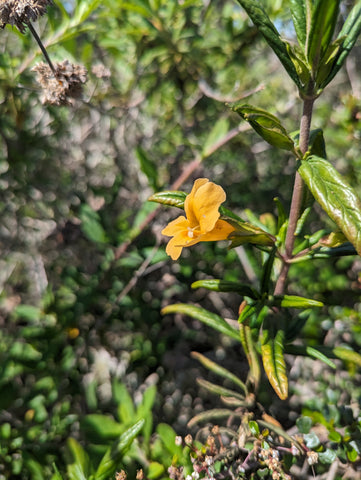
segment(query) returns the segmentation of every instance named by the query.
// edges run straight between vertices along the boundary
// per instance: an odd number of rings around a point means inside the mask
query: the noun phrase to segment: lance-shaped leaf
[[[336,357],[344,361],[353,363],[357,365],[357,366],[361,366],[361,355],[358,353],[349,348],[340,346],[334,348],[333,351]]]
[[[145,422],[142,418],[120,436],[119,441],[115,442],[113,446],[105,453],[101,461],[95,474],[95,478],[98,480],[107,480],[114,475],[115,472],[124,455],[130,446],[133,441],[143,428]]]
[[[314,348],[310,346],[292,345],[287,345],[285,349],[286,353],[293,355],[308,356],[317,359],[321,361],[330,367],[336,370],[336,366],[329,357],[331,356],[335,359],[335,355],[332,353],[332,349],[327,349],[323,347]]]
[[[260,366],[259,357],[257,352],[255,343],[252,337],[252,332],[250,326],[245,324],[241,323],[239,327],[240,331],[240,337],[244,351],[246,355],[250,368],[246,384],[248,385],[252,385],[254,391],[257,391],[260,380],[261,374]]]
[[[295,68],[291,59],[290,58],[285,44],[280,37],[279,33],[260,4],[260,2],[255,0],[237,0],[246,11],[248,15],[278,57],[291,78],[300,89],[303,87],[299,79]]]
[[[90,472],[90,462],[88,456],[81,445],[73,438],[69,438],[67,441],[67,449],[69,453],[72,458],[72,462],[68,465],[67,469],[67,473],[70,480],[87,480]]]
[[[294,143],[292,139],[288,134],[286,130],[282,125],[280,121],[277,117],[262,109],[238,102],[231,105],[232,110],[237,113],[246,121],[250,124],[253,128],[262,138],[273,146],[290,151],[294,151]]]
[[[278,295],[274,296],[270,296],[268,299],[267,304],[269,306],[274,306],[288,308],[301,308],[322,307],[323,303],[319,301],[314,300],[298,296],[290,295]]]
[[[185,304],[179,304],[175,304],[169,305],[163,308],[161,312],[162,314],[179,313],[187,315],[200,321],[212,328],[223,334],[228,336],[240,342],[239,332],[233,328],[221,317],[215,314],[214,314],[203,308]]]
[[[184,209],[184,202],[187,195],[185,192],[177,191],[165,191],[161,192],[158,192],[149,197],[148,200],[157,203],[165,205],[172,206]]]
[[[234,247],[248,243],[264,246],[270,246],[274,245],[275,241],[275,237],[264,230],[248,222],[236,220],[225,215],[221,215],[221,219],[226,221],[232,225],[236,229],[228,236],[228,240],[231,240],[230,248],[234,248]]]
[[[204,366],[214,373],[230,381],[242,389],[245,395],[249,394],[248,393],[246,386],[239,378],[228,370],[209,359],[203,355],[197,352],[192,352],[191,354],[193,358],[195,358]]]
[[[306,160],[302,161],[298,171],[317,201],[341,230],[345,236],[354,246],[358,254],[361,255],[361,203],[353,189],[332,165],[331,163],[324,159],[316,156],[310,156]]]
[[[191,287],[195,289],[196,288],[205,288],[212,291],[225,292],[235,292],[240,294],[240,295],[249,297],[253,299],[256,299],[260,297],[259,293],[253,288],[248,285],[241,284],[236,282],[228,281],[217,279],[210,279],[208,280],[200,280],[192,283]]]
[[[361,31],[361,0],[357,0],[354,6],[348,16],[335,42],[342,40],[341,45],[338,51],[331,70],[321,87],[325,87],[334,77],[340,69],[354,45]]]
[[[232,417],[237,417],[242,418],[244,414],[243,413],[228,409],[213,409],[201,413],[195,416],[188,422],[187,427],[191,428],[193,426],[200,422],[209,421],[216,419]]]
[[[261,350],[264,369],[271,384],[280,399],[285,400],[288,395],[288,380],[286,372],[286,366],[284,356],[284,347],[285,333],[283,329],[276,330],[275,336],[273,333],[273,329],[271,325],[267,325],[268,322],[265,322],[261,338]]]
[[[304,47],[306,40],[306,32],[307,28],[305,0],[290,0],[290,5],[292,18],[294,25],[298,41],[301,46]]]
[[[197,378],[197,383],[204,388],[209,391],[209,392],[214,393],[220,396],[228,397],[232,398],[232,397],[237,399],[240,401],[244,401],[245,397],[237,392],[231,390],[224,387],[210,382],[201,378]]]
[[[310,29],[307,35],[306,43],[307,49],[306,53],[309,64],[315,74],[318,70],[323,56],[331,42],[339,12],[339,6],[340,0],[332,0],[331,2],[322,0],[317,0],[315,4],[312,7],[311,22]]]

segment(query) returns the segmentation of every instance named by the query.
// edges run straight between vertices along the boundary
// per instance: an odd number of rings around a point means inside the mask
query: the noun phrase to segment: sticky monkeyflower
[[[220,219],[219,207],[226,200],[226,195],[222,187],[211,182],[206,178],[200,178],[195,181],[191,192],[186,198],[184,204],[184,210],[187,217],[181,216],[171,222],[162,230],[162,234],[173,237],[168,243],[166,249],[167,254],[170,255],[173,260],[177,260],[181,254],[183,248],[205,241],[211,241],[226,240],[230,234],[236,229],[227,222]]]

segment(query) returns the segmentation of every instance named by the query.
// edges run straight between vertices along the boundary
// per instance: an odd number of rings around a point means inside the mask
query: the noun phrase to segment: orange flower
[[[168,243],[166,250],[167,254],[174,260],[178,259],[182,251],[182,247],[188,247],[202,241],[214,241],[227,239],[230,234],[235,229],[228,222],[219,219],[220,215],[219,210],[220,205],[225,201],[226,195],[223,188],[211,182],[206,178],[200,178],[195,181],[191,193],[185,198],[184,207],[186,217],[181,216],[171,222],[163,229],[162,234],[173,237]]]

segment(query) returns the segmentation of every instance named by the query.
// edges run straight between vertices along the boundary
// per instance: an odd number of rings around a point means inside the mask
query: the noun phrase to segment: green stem
[[[302,204],[303,192],[303,182],[298,172],[296,172],[292,198],[290,210],[289,223],[286,236],[284,262],[276,284],[274,294],[276,295],[280,295],[284,294],[286,287],[286,283],[290,265],[288,261],[292,259],[292,252],[294,247],[295,237],[295,233],[299,217]],[[307,152],[309,140],[313,107],[315,99],[314,97],[305,97],[303,105],[303,113],[301,119],[300,126],[299,147],[302,154],[303,155]]]

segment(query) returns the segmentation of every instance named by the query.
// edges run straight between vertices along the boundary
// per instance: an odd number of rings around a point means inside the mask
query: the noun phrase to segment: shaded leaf
[[[227,418],[233,416],[237,417],[242,418],[244,414],[240,412],[235,412],[234,410],[226,409],[213,409],[201,413],[195,416],[188,422],[187,426],[190,428],[200,422],[209,421],[214,419]]]
[[[246,296],[255,299],[260,297],[259,293],[254,289],[248,285],[240,284],[236,282],[228,281],[217,279],[210,279],[208,280],[200,280],[192,283],[191,287],[195,289],[196,288],[205,288],[209,290],[221,292],[236,292],[243,296]]]
[[[299,168],[299,173],[315,198],[321,206],[342,231],[346,237],[355,247],[358,254],[361,255],[361,203],[354,190],[331,164],[331,163],[324,159],[316,156],[311,156],[302,162]]]
[[[294,143],[291,137],[290,137],[278,118],[266,111],[250,105],[238,102],[231,105],[232,110],[237,113],[254,128],[254,129],[262,138],[273,146],[290,151],[294,151]]]
[[[154,161],[150,157],[144,149],[139,146],[135,149],[135,154],[139,162],[141,171],[145,174],[148,180],[149,184],[154,191],[158,190],[158,172],[157,167]]]
[[[245,384],[235,375],[228,370],[222,367],[201,354],[196,352],[192,352],[191,354],[193,358],[195,358],[204,366],[214,373],[220,376],[229,380],[233,383],[241,388],[243,392],[247,395],[247,388]]]
[[[161,312],[163,314],[177,313],[181,313],[187,315],[200,321],[204,323],[208,326],[218,331],[223,334],[228,336],[240,342],[239,332],[233,328],[221,317],[215,314],[214,314],[203,308],[185,304],[179,304],[175,304],[164,307]]]
[[[234,391],[226,388],[222,386],[215,384],[201,378],[197,378],[197,383],[202,387],[209,391],[209,392],[214,393],[220,396],[235,398],[241,401],[245,401],[245,397]]]
[[[214,125],[205,141],[202,152],[202,158],[205,158],[214,152],[214,148],[221,139],[227,134],[229,127],[229,122],[227,118],[220,118]]]

